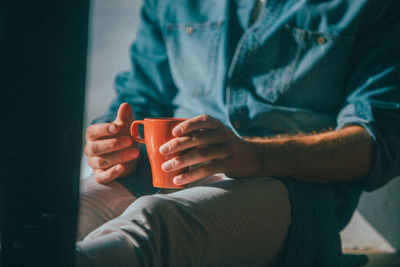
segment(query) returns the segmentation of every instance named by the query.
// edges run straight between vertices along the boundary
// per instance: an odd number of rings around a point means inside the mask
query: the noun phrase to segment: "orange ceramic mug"
[[[152,173],[154,187],[163,188],[182,188],[185,186],[173,184],[173,178],[180,172],[164,172],[161,168],[162,163],[163,163],[176,155],[168,155],[170,156],[161,155],[159,151],[159,147],[173,138],[172,132],[173,128],[187,119],[167,118],[146,118],[143,120],[136,120],[131,125],[131,135],[136,141],[145,144],[150,162]],[[144,126],[144,138],[140,138],[138,130],[140,124]]]

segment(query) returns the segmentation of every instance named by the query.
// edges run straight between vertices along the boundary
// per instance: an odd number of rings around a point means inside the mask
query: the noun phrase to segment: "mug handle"
[[[139,135],[138,128],[140,124],[144,125],[144,121],[142,120],[137,120],[133,122],[132,122],[130,130],[131,130],[131,135],[136,141],[141,143],[145,143],[145,141],[144,139],[139,137]]]

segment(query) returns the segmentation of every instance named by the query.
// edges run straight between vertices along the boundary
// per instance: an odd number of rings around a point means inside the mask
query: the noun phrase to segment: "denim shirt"
[[[359,125],[365,128],[371,136],[375,145],[372,166],[367,176],[359,182],[353,183],[352,188],[371,190],[381,186],[400,174],[400,21],[398,0],[268,0],[255,21],[251,23],[251,17],[256,0],[145,0],[141,14],[141,22],[136,40],[131,48],[132,70],[118,74],[116,81],[117,96],[106,115],[97,121],[111,121],[115,118],[118,107],[122,102],[130,103],[134,111],[135,118],[172,116],[189,118],[201,114],[208,114],[220,120],[239,136],[254,137],[265,137],[283,134],[309,133],[329,129],[339,129],[349,125]],[[355,207],[356,199],[351,206],[350,214]],[[331,188],[326,190],[338,191]]]
[[[121,102],[131,103],[136,118],[170,116],[189,118],[201,114],[208,114],[219,119],[241,136],[271,136],[279,134],[307,133],[328,129],[337,129],[354,124],[364,126],[375,142],[374,158],[370,174],[359,183],[362,188],[372,190],[384,184],[400,173],[400,69],[400,37],[399,0],[374,1],[360,0],[337,0],[333,1],[313,0],[269,0],[254,23],[250,25],[250,17],[256,0],[213,0],[185,1],[149,0],[144,2],[141,14],[141,22],[137,38],[131,48],[132,70],[118,74],[116,81],[117,96],[106,115],[97,121],[112,121]]]

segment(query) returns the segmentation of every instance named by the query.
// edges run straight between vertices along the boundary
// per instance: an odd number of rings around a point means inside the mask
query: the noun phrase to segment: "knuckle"
[[[94,169],[95,175],[96,173],[97,166],[95,166],[95,164],[93,160],[93,157],[88,157],[88,165],[92,168]]]
[[[198,149],[194,151],[195,155],[200,158],[203,159],[205,159],[207,157],[208,153],[205,149]]]
[[[97,168],[102,168],[104,167],[106,162],[103,158],[99,157],[95,157],[92,159],[94,164]]]
[[[206,122],[210,120],[211,118],[212,117],[207,114],[203,114],[205,115],[200,115],[199,119],[204,122]]]
[[[93,125],[89,125],[91,126],[87,127],[86,131],[86,135],[85,136],[88,141],[90,138],[90,136],[92,136],[93,129]]]
[[[172,162],[172,164],[174,167],[178,165],[183,163],[184,162],[184,158],[180,156],[177,156],[177,158],[176,156]]]
[[[191,133],[190,138],[189,136],[190,140],[187,140],[192,142],[195,143],[199,142],[199,139],[201,139],[203,134],[201,133],[203,132],[193,132],[195,133]]]
[[[171,140],[168,144],[169,148],[172,149],[176,148],[179,144],[179,143],[178,139],[175,139]]]
[[[97,146],[91,142],[86,146],[87,153],[90,155],[95,155],[97,152]]]
[[[110,140],[109,142],[109,146],[110,150],[115,150],[119,148],[119,144],[118,140]]]

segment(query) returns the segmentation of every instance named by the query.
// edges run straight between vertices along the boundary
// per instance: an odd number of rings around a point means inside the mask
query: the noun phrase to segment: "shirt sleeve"
[[[400,22],[397,9],[389,5],[386,12],[381,11],[381,19],[369,24],[364,29],[366,33],[358,36],[352,64],[350,68],[351,72],[346,85],[345,102],[337,118],[337,129],[350,125],[362,125],[371,136],[374,142],[374,152],[371,167],[368,175],[354,185],[369,191],[382,186],[400,174],[400,37]]]
[[[135,119],[142,119],[146,117],[168,117],[173,115],[172,99],[176,96],[176,88],[174,84],[170,73],[167,55],[161,29],[157,22],[157,6],[149,0],[145,0],[143,4],[140,15],[140,22],[138,32],[136,39],[131,47],[131,69],[117,75],[115,82],[116,97],[113,101],[107,112],[101,117],[95,120],[94,123],[105,122],[109,122],[115,119],[120,104],[126,102],[130,104],[134,113]]]

